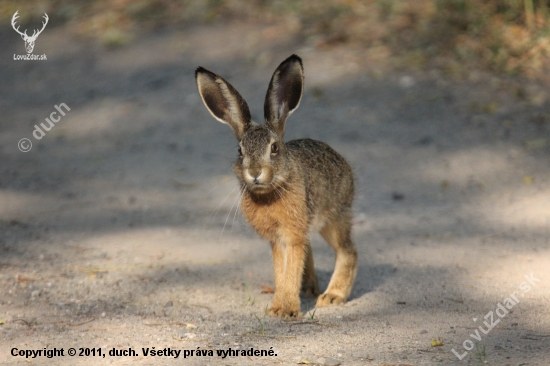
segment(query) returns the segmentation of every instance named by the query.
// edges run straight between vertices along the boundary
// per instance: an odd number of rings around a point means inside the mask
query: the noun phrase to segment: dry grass
[[[311,2],[292,0],[265,1],[219,0],[198,1],[188,0],[93,0],[74,2],[65,0],[22,1],[6,0],[0,6],[0,21],[7,24],[15,10],[20,10],[22,23],[29,18],[38,19],[45,10],[51,17],[68,22],[78,35],[100,39],[106,46],[117,46],[130,40],[133,34],[155,28],[188,24],[205,24],[239,18],[267,23],[286,22],[308,42],[316,47],[332,47],[341,44],[364,49],[376,59],[386,62],[390,60],[394,66],[411,67],[438,66],[452,74],[474,68],[507,74],[518,74],[536,77],[546,74],[550,67],[548,57],[550,50],[549,23],[550,7],[547,0],[326,0]]]

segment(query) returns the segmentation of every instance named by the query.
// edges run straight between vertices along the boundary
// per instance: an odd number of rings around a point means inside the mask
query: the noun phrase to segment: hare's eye
[[[271,146],[271,153],[273,154],[277,154],[279,150],[277,144],[275,143],[274,142]]]
[[[242,150],[240,146],[238,149],[238,153],[241,158],[242,156]]]

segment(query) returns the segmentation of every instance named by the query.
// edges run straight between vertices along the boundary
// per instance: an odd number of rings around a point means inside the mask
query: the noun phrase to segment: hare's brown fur
[[[201,97],[215,118],[230,125],[239,141],[241,155],[234,165],[234,171],[243,189],[241,208],[246,219],[261,236],[270,241],[273,256],[275,279],[275,294],[269,313],[276,316],[291,318],[300,316],[300,290],[307,296],[317,296],[319,292],[309,237],[311,231],[319,231],[336,253],[335,270],[327,289],[317,300],[316,306],[326,306],[344,303],[349,296],[356,274],[357,256],[351,237],[352,204],[354,193],[354,186],[352,170],[344,158],[323,142],[307,139],[294,140],[287,143],[283,142],[285,120],[298,106],[302,95],[303,79],[301,60],[293,55],[283,62],[274,73],[267,94],[264,109],[266,122],[264,126],[258,126],[251,121],[247,105],[235,89],[219,76],[201,68],[197,69],[197,81]]]

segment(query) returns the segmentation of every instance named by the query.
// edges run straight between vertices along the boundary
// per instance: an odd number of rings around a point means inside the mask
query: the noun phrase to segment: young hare
[[[336,253],[335,269],[327,289],[317,300],[316,307],[343,304],[350,294],[357,270],[357,254],[350,236],[354,190],[353,172],[345,159],[325,143],[309,139],[294,140],[287,143],[283,141],[286,120],[298,107],[302,97],[304,80],[302,60],[294,54],[280,64],[272,76],[267,92],[264,105],[265,125],[259,125],[253,122],[246,102],[231,84],[218,75],[201,67],[197,68],[195,76],[201,98],[209,111],[217,120],[230,126],[239,142],[239,156],[234,165],[234,171],[243,189],[241,208],[245,218],[262,237],[270,241],[274,263],[275,291],[272,305],[267,314],[287,318],[300,317],[300,288],[305,296],[318,296],[319,291],[308,234],[317,229]]]

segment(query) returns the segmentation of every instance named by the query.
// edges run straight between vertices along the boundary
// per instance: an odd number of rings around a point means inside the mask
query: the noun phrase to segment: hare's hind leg
[[[320,232],[325,239],[334,250],[336,255],[335,265],[335,269],[327,289],[317,300],[316,306],[320,307],[341,304],[345,302],[350,294],[356,276],[357,268],[357,253],[351,239],[351,215],[343,214],[335,220],[329,220]]]
[[[319,294],[318,282],[316,274],[314,267],[314,263],[313,258],[311,245],[307,244],[307,250],[304,271],[302,279],[302,285],[301,292],[304,297],[317,297]]]

